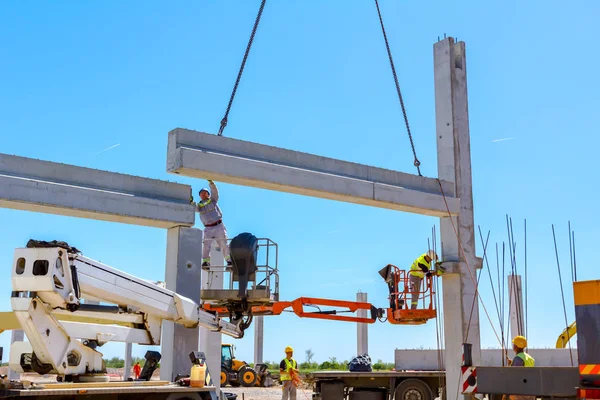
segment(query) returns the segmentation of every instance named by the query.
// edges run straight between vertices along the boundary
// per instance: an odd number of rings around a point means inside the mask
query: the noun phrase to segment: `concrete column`
[[[264,316],[258,316],[253,318],[253,323],[255,328],[254,333],[254,365],[263,363],[263,356],[264,352],[263,348],[264,340]]]
[[[166,288],[200,303],[201,272],[202,246],[203,233],[200,229],[182,227],[168,229],[167,236],[167,247],[165,280]],[[198,342],[199,328],[193,329],[184,327],[169,321],[164,321],[162,333],[160,379],[171,381],[179,374],[190,374],[191,363],[188,356],[190,352],[198,350]]]
[[[221,357],[221,347],[222,333],[211,332],[204,328],[200,328],[197,342],[199,350],[205,352],[207,359],[207,366],[213,380],[213,384],[217,389],[217,393],[219,393],[220,385]],[[219,273],[213,273],[211,278],[209,279],[207,271],[202,271],[202,288],[207,289],[223,289],[223,274]],[[210,258],[211,256],[211,265],[225,265],[224,258],[215,241],[211,247]]]
[[[481,358],[478,302],[475,293],[476,265],[473,206],[467,88],[465,46],[464,42],[454,43],[454,38],[446,38],[434,44],[434,58],[436,129],[439,179],[455,182],[456,196],[460,198],[460,211],[458,217],[440,217],[441,255],[443,260],[459,262],[459,273],[446,275],[443,279],[443,296],[445,331],[446,394],[448,398],[455,398],[460,392],[462,352],[462,344],[464,340],[472,344],[472,355],[474,364],[478,365]]]
[[[357,355],[368,353],[368,325],[363,323],[357,323]],[[367,302],[367,293],[357,292],[356,302]],[[360,310],[357,312],[357,316],[363,318],[368,318],[368,310]]]
[[[128,380],[131,376],[132,366],[132,343],[126,343],[125,346],[125,353],[124,374],[124,380]]]
[[[19,342],[24,341],[24,331],[22,330],[12,330],[11,335],[11,347],[14,342]],[[20,380],[20,373],[13,370],[9,368],[8,371],[8,379],[11,380]]]
[[[520,335],[524,335],[524,324],[523,301],[521,279],[521,275],[512,275],[512,274],[507,277],[508,281],[509,297],[509,308],[511,335],[510,340],[516,336]]]

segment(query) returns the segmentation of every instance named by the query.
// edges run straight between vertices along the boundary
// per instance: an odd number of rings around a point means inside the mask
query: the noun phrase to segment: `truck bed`
[[[338,378],[376,378],[399,377],[412,377],[416,376],[423,377],[440,377],[445,376],[445,371],[385,371],[361,372],[339,371],[316,371],[318,372],[309,373],[308,376],[318,379],[325,379],[329,378],[333,379]]]

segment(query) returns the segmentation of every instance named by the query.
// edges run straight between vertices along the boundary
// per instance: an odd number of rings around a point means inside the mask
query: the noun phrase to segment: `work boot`
[[[206,262],[206,261],[202,263],[202,267],[208,267],[210,266],[209,262]]]

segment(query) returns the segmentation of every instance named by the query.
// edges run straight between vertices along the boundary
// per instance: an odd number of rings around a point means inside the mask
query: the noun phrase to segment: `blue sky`
[[[523,268],[523,218],[528,220],[529,304],[529,341],[533,346],[552,347],[564,323],[550,224],[556,223],[569,321],[573,320],[572,291],[569,283],[567,220],[576,231],[579,279],[596,279],[593,238],[598,237],[597,192],[592,180],[597,168],[594,149],[600,145],[596,117],[599,106],[595,22],[600,10],[598,2],[516,1],[466,1],[452,6],[384,0],[380,3],[424,176],[436,176],[436,168],[432,45],[446,33],[466,42],[472,160],[476,223],[491,234],[490,243],[506,241],[505,213],[513,216],[520,272]],[[24,1],[0,3],[0,88],[0,152],[186,183],[196,191],[206,183],[165,173],[167,132],[176,126],[217,133],[260,1],[202,2],[131,1],[127,2],[67,1],[48,3]],[[226,136],[414,173],[410,150],[373,1],[320,2],[268,2],[230,117]],[[280,244],[281,298],[288,300],[303,296],[354,300],[357,290],[366,291],[374,305],[385,307],[387,289],[376,272],[388,262],[407,267],[426,248],[434,218],[229,185],[220,183],[222,209],[230,235],[246,231],[271,238]],[[163,230],[0,209],[0,257],[6,267],[0,290],[0,310],[10,310],[9,268],[14,248],[23,246],[29,238],[66,240],[91,257],[147,279],[164,280],[166,234]],[[310,347],[319,362],[334,356],[346,360],[356,352],[354,324],[308,320],[286,315],[265,320],[265,360],[280,359],[285,345],[295,346],[299,360]],[[436,347],[435,322],[414,328],[378,323],[369,327],[372,358],[392,361],[394,348]],[[498,346],[489,323],[481,313],[482,347]],[[239,359],[252,360],[253,335],[236,342]],[[480,291],[497,327],[490,285],[485,274]],[[105,345],[105,356],[121,355],[123,345]],[[8,346],[10,334],[0,334],[0,346]],[[146,349],[135,345],[136,356]]]

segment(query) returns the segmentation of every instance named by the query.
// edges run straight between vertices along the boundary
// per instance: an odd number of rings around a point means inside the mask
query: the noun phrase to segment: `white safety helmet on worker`
[[[427,253],[427,256],[432,260],[437,260],[438,258],[437,254],[433,250],[429,250]]]

